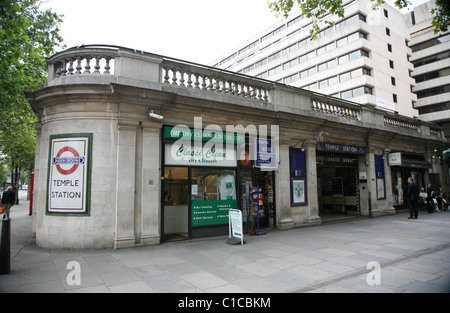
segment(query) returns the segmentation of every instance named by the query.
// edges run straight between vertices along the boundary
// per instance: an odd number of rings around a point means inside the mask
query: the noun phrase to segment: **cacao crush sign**
[[[68,214],[89,215],[90,203],[90,188],[91,166],[92,134],[67,134],[63,135],[56,135],[50,136],[49,159],[49,165],[47,191],[47,214]]]

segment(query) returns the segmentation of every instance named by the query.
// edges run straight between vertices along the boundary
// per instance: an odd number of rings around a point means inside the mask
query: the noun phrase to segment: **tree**
[[[329,14],[343,18],[344,16],[343,0],[282,0],[270,1],[268,3],[270,9],[277,14],[281,14],[288,18],[289,13],[293,8],[296,2],[302,12],[302,14],[308,18],[313,20],[313,24],[311,30],[310,29],[312,39],[316,39],[320,29],[318,22],[322,21],[330,26],[334,23],[323,18]],[[441,32],[445,32],[448,30],[450,11],[450,5],[448,0],[436,0],[436,9],[433,9],[430,13],[434,15],[432,25],[435,26],[435,33]],[[397,8],[402,9],[408,7],[411,3],[407,0],[396,0],[394,4]],[[371,0],[374,4],[374,10],[386,1],[383,0]]]
[[[34,163],[35,139],[35,131],[34,126],[37,120],[36,114],[32,110],[24,94],[25,91],[33,91],[44,87],[47,72],[45,58],[49,56],[55,52],[55,48],[61,46],[62,39],[59,35],[59,26],[62,21],[62,17],[48,10],[44,11],[39,10],[40,0],[0,0],[0,145],[0,151],[6,158],[11,168],[27,168]]]

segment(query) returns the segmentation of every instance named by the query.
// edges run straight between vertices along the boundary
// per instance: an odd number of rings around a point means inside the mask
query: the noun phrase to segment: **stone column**
[[[319,216],[318,186],[317,179],[317,173],[316,150],[316,142],[308,142],[306,150],[306,159],[307,181],[307,199],[309,211],[307,219],[307,224],[317,225],[321,225],[321,219]]]
[[[280,163],[277,171],[276,172],[276,204],[277,228],[284,230],[290,229],[294,226],[294,222],[292,217],[291,206],[290,186],[289,151],[289,145],[280,143],[279,147],[279,151]]]
[[[386,205],[386,209],[388,214],[396,214],[395,209],[393,206],[393,191],[392,178],[392,174],[391,169],[389,165],[389,154],[391,150],[389,149],[385,149],[383,155],[384,159],[385,181],[385,185]]]
[[[121,248],[135,246],[134,223],[135,212],[134,208],[135,204],[135,177],[136,155],[136,125],[126,123],[119,121],[118,130],[117,163],[116,188],[116,224],[115,231],[114,248]]]
[[[161,175],[161,138],[160,133],[161,129],[161,125],[157,125],[152,127],[144,127],[143,131],[142,160],[142,184],[141,203],[142,207],[141,220],[141,236],[140,240],[142,245],[155,244],[159,244],[161,232]]]

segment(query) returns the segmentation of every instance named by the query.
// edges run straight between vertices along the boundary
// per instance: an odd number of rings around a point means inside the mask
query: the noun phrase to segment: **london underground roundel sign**
[[[66,134],[50,136],[50,153],[47,195],[47,213],[52,214],[78,214],[85,215],[89,214],[90,194],[90,179],[91,173],[90,164],[90,160],[92,140],[92,134]]]
[[[65,146],[58,151],[56,158],[54,158],[52,162],[56,167],[56,168],[60,174],[65,175],[69,175],[76,171],[79,165],[80,164],[84,164],[85,160],[85,158],[84,157],[80,157],[78,151],[74,149],[75,148],[69,146]],[[64,153],[67,152],[71,153],[71,157],[66,156],[62,157],[63,153]],[[69,166],[69,168],[67,169],[63,169],[64,164]]]

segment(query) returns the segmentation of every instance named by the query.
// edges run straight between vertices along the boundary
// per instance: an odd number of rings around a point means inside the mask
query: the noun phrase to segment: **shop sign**
[[[269,139],[259,138],[255,138],[256,144],[256,156],[255,165],[256,167],[273,169],[276,168],[276,146],[273,140]]]
[[[341,153],[357,154],[361,155],[365,154],[365,147],[347,145],[318,142],[317,145],[317,150],[322,151]]]
[[[392,166],[402,165],[402,161],[401,152],[396,152],[398,153],[390,153],[389,156],[389,165]]]
[[[224,143],[228,143],[245,144],[245,134],[230,133],[222,132],[223,131],[193,129],[182,127],[172,127],[166,126],[164,129],[164,138],[167,139],[180,140],[178,139],[187,140],[198,140],[212,142]]]
[[[187,142],[179,142],[179,141],[172,144],[165,144],[165,165],[174,165],[197,166],[226,167],[236,167],[237,165],[236,151],[234,147],[230,148],[222,144],[206,144],[200,148]]]
[[[230,209],[229,212],[229,239],[232,236],[236,238],[240,238],[241,240],[241,245],[243,245],[244,244],[243,239],[243,233],[242,212],[239,210],[234,209]]]
[[[60,135],[50,136],[50,144],[47,195],[47,213],[52,214],[80,214],[84,215],[89,214],[90,192],[90,162],[91,156],[92,134],[68,134]]]
[[[223,224],[227,224],[229,221],[229,209],[237,209],[237,200],[201,200],[199,201],[192,201],[192,226],[202,226]]]

